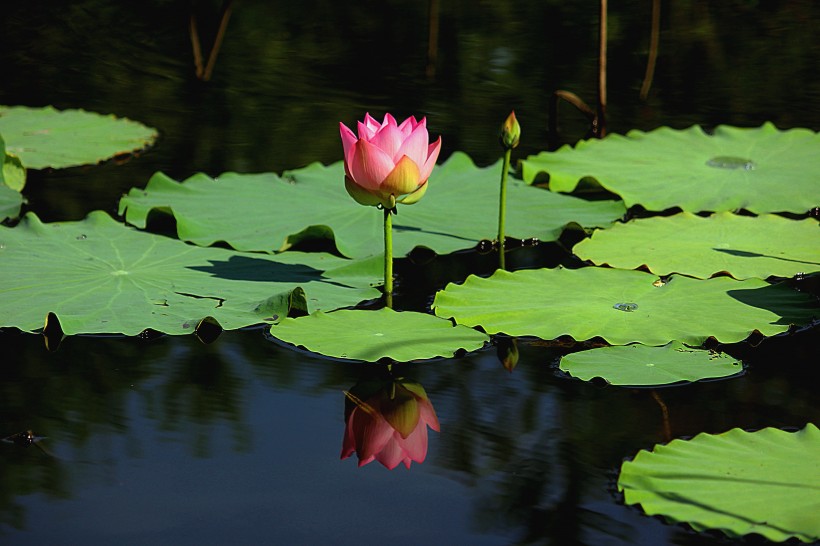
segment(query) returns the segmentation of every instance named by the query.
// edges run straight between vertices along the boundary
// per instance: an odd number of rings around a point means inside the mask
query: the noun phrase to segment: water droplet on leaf
[[[750,159],[741,158],[732,156],[717,156],[710,159],[706,162],[706,165],[714,168],[733,169],[740,169],[749,171],[755,169],[757,165]]]
[[[484,239],[486,240],[482,240],[477,244],[476,249],[479,254],[485,254],[490,252],[495,249],[495,245],[492,241]]]
[[[630,312],[635,311],[638,307],[637,303],[626,302],[621,303],[616,303],[613,308],[621,311]]]

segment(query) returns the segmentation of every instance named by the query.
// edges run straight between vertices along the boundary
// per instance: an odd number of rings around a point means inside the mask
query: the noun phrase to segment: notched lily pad
[[[649,273],[592,267],[578,269],[542,269],[511,272],[499,270],[489,278],[471,276],[462,284],[451,284],[437,293],[433,305],[437,316],[454,318],[459,324],[482,327],[489,334],[504,333],[513,336],[536,336],[547,340],[568,335],[581,342],[597,336],[614,345],[626,345],[633,342],[659,346],[675,340],[697,347],[712,336],[725,343],[739,342],[755,331],[767,336],[787,331],[791,324],[807,324],[819,311],[815,300],[784,285],[770,285],[759,279],[740,281],[727,277],[698,280],[682,276],[672,276],[664,282]]]
[[[0,106],[0,132],[5,140],[7,151],[20,158],[27,168],[37,169],[50,168],[62,168],[88,164],[95,164],[113,157],[137,152],[153,144],[157,136],[156,130],[134,121],[109,115],[103,115],[78,109],[58,110],[50,106],[35,108],[19,106]]]
[[[175,217],[179,239],[201,246],[208,246],[222,240],[237,250],[267,252],[282,251],[304,239],[334,239],[338,250],[346,256],[359,257],[377,254],[382,250],[382,216],[373,208],[359,206],[348,196],[343,183],[343,171],[314,164],[303,169],[304,177],[296,181],[289,175],[283,178],[273,173],[246,174],[226,173],[214,179],[200,172],[180,183],[159,172],[152,177],[144,190],[134,188],[120,201],[119,212],[127,222],[144,228],[151,210],[167,211]]]
[[[625,269],[634,269],[645,265],[654,273],[662,276],[677,273],[703,278],[728,271],[735,279],[766,278],[770,276],[789,277],[801,272],[806,273],[820,271],[820,225],[814,217],[798,221],[774,215],[764,215],[757,217],[738,216],[727,212],[704,218],[689,213],[635,220],[596,231],[590,239],[583,240],[572,249],[575,254],[598,265],[605,265]]]
[[[649,132],[631,131],[625,136],[612,133],[603,139],[578,142],[575,148],[565,146],[555,152],[543,152],[522,162],[524,180],[531,183],[541,173],[548,173],[550,190],[571,193],[582,179],[593,179],[606,189],[622,197],[627,206],[640,205],[649,210],[660,211],[675,207],[691,212],[747,210],[755,213],[786,212],[803,214],[820,204],[820,188],[816,182],[820,176],[820,134],[807,129],[779,130],[769,122],[758,128],[717,127],[712,136],[696,125],[682,131],[664,127]]]
[[[145,190],[133,189],[120,202],[119,211],[130,224],[143,228],[152,209],[169,212],[175,217],[179,238],[205,247],[220,240],[239,250],[254,251],[273,251],[284,250],[304,239],[332,239],[340,253],[349,257],[361,257],[381,253],[383,215],[373,207],[365,207],[353,202],[344,188],[344,174],[342,162],[327,166],[315,164],[285,173],[280,177],[272,173],[250,174],[227,173],[213,179],[201,173],[179,183],[160,173],[153,176]],[[455,153],[446,163],[434,169],[425,198],[414,205],[399,206],[399,213],[394,219],[394,255],[404,256],[417,246],[427,247],[439,254],[470,248],[496,234],[498,191],[501,164],[479,169],[464,153]],[[567,225],[578,224],[587,228],[608,226],[626,212],[622,202],[605,201],[591,202],[549,192],[512,180],[508,188],[508,208],[516,212],[508,216],[507,235],[516,238],[537,238],[544,241],[556,240]]]
[[[81,333],[117,333],[135,335],[148,328],[170,334],[192,333],[204,317],[211,317],[226,330],[283,319],[294,308],[303,313],[355,305],[360,301],[380,296],[374,286],[381,278],[381,259],[354,262],[322,253],[290,253],[283,255],[248,254],[217,248],[202,248],[130,228],[116,222],[102,211],[92,212],[84,221],[44,224],[34,214],[27,214],[16,228],[0,227],[0,308],[1,326],[9,326],[32,332],[41,329],[48,313],[54,313],[66,335]]]
[[[452,356],[462,349],[468,351],[479,349],[490,340],[486,334],[463,326],[454,326],[451,322],[428,314],[412,312],[398,312],[385,308],[378,310],[341,310],[328,313],[317,312],[309,316],[284,320],[270,328],[271,336],[291,344],[304,347],[310,351],[331,357],[374,362],[384,358],[402,362]]]
[[[623,386],[656,386],[733,376],[743,371],[742,364],[726,354],[691,348],[676,341],[661,347],[651,347],[643,345],[611,346],[571,353],[561,358],[559,368],[574,377],[587,381],[600,377],[609,384]]]
[[[801,431],[792,433],[772,428],[751,432],[735,429],[722,434],[700,434],[689,440],[676,439],[666,445],[657,445],[650,451],[641,450],[632,461],[623,462],[618,482],[618,490],[623,492],[626,504],[639,505],[649,515],[661,515],[673,523],[686,523],[697,531],[718,530],[733,538],[755,533],[773,541],[780,542],[795,538],[806,543],[820,540],[820,456],[820,430],[810,422]]]

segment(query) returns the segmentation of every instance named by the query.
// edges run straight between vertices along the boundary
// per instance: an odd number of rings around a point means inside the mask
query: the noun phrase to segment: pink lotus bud
[[[521,131],[520,126],[516,118],[514,111],[512,111],[501,127],[500,141],[505,150],[514,148],[518,146]]]
[[[396,203],[411,204],[419,200],[426,190],[427,181],[436,163],[441,147],[441,136],[435,143],[430,144],[425,118],[417,122],[415,117],[409,117],[399,125],[391,114],[386,114],[381,124],[367,113],[364,122],[358,122],[358,136],[341,122],[340,131],[344,152],[345,186],[349,194],[360,204],[374,206],[379,205],[392,210]]]
[[[439,423],[435,412],[422,386],[416,383],[399,380],[378,384],[374,393],[372,383],[358,385],[347,392],[346,425],[341,458],[347,458],[355,452],[359,459],[359,467],[377,460],[391,471],[401,462],[409,469],[412,461],[422,463],[427,455],[428,439],[427,427],[439,432]]]

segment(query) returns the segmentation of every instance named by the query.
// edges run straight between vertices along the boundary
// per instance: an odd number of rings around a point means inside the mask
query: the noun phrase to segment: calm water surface
[[[431,433],[427,461],[390,472],[376,462],[358,469],[355,459],[340,460],[344,421],[344,394],[373,368],[329,361],[272,342],[258,329],[226,333],[207,346],[194,338],[73,337],[49,352],[38,335],[1,331],[0,437],[31,429],[43,439],[28,447],[0,442],[0,542],[18,544],[432,543],[437,544],[695,544],[723,542],[644,515],[622,504],[613,487],[622,460],[661,441],[733,428],[799,427],[820,417],[816,400],[818,330],[729,349],[749,368],[743,377],[654,391],[615,388],[565,379],[555,372],[556,358],[570,349],[520,339],[520,363],[512,374],[502,368],[494,347],[464,357],[410,367],[401,373],[424,386],[441,421],[441,433]],[[365,112],[428,115],[431,133],[444,135],[443,157],[462,149],[483,165],[497,160],[496,130],[513,107],[524,129],[519,158],[547,147],[548,94],[568,88],[594,104],[597,17],[593,3],[527,2],[457,2],[441,6],[434,75],[428,77],[428,3],[236,2],[212,80],[203,84],[192,75],[188,2],[46,2],[5,8],[0,23],[0,104],[76,107],[133,118],[160,129],[158,145],[125,163],[30,174],[27,209],[48,221],[80,219],[96,208],[115,214],[119,197],[160,170],[180,179],[196,173],[277,171],[341,159],[338,122],[352,123]],[[769,119],[782,128],[801,126],[820,130],[820,77],[818,73],[820,7],[815,2],[677,2],[663,11],[659,64],[648,102],[638,100],[648,43],[649,2],[628,1],[610,7],[609,129],[614,132],[698,123],[756,126]],[[467,275],[443,258],[422,267],[404,263],[405,308],[424,309],[434,290]],[[206,51],[218,21],[218,2],[193,3]],[[573,143],[588,130],[582,117],[563,105],[561,140]],[[549,247],[515,251],[519,263],[555,265]],[[472,253],[459,262],[484,264],[486,259]]]

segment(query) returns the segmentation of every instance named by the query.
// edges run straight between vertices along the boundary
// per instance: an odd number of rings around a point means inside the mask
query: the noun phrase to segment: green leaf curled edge
[[[626,504],[640,506],[647,515],[663,515],[671,523],[686,523],[699,532],[714,529],[734,538],[756,533],[772,541],[780,542],[794,538],[807,543],[820,540],[820,456],[820,430],[811,422],[801,430],[793,433],[769,427],[752,433],[737,428],[721,434],[702,433],[689,440],[676,439],[666,445],[657,445],[650,451],[640,450],[633,460],[622,463],[617,489],[623,493]]]

